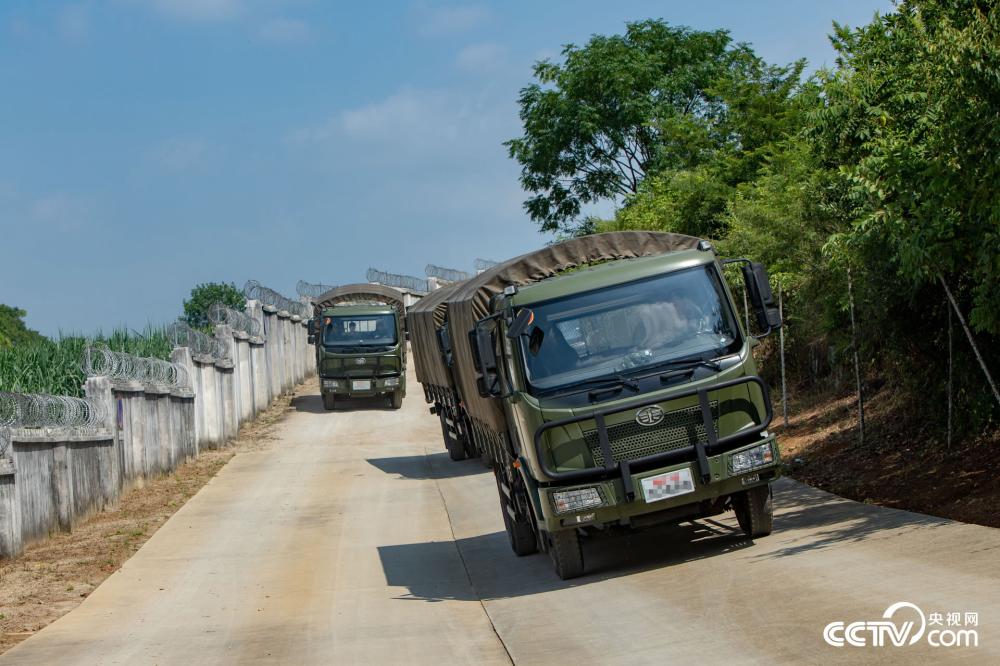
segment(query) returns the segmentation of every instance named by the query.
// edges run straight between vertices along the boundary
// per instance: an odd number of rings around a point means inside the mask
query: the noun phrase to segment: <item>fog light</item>
[[[603,501],[596,487],[589,487],[571,490],[554,492],[552,498],[557,515],[575,512],[590,508],[601,506]]]
[[[384,387],[397,387],[399,384],[399,377],[391,377],[384,380]]]
[[[770,443],[766,443],[750,449],[732,454],[729,465],[731,474],[739,474],[764,466],[768,465],[774,462],[774,456]]]

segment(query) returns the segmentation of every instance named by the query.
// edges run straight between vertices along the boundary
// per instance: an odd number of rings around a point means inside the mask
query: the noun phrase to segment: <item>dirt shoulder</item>
[[[287,413],[293,396],[317,390],[313,378],[297,389],[294,394],[282,397],[252,423],[241,428],[238,437],[224,449],[205,451],[170,474],[149,480],[123,494],[116,507],[93,516],[75,527],[72,533],[56,535],[49,539],[29,546],[23,555],[15,559],[0,562],[0,652],[4,652],[73,609],[145,543],[187,500],[193,496],[239,451],[262,446],[273,437],[274,429]]]
[[[901,411],[892,391],[884,388],[866,399],[866,445],[859,446],[856,399],[853,395],[835,398],[810,398],[791,404],[788,428],[777,427],[783,458],[793,478],[844,497],[859,501],[993,527],[1000,527],[1000,513],[995,508],[1000,492],[1000,476],[993,472],[997,453],[1000,449],[1000,435],[954,441],[951,446],[921,433],[915,425],[900,418]],[[781,423],[780,415],[775,418],[776,425]]]

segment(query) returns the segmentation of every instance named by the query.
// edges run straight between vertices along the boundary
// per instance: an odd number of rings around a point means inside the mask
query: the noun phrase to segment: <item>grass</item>
[[[107,335],[99,333],[91,337],[61,334],[57,340],[44,339],[34,343],[5,348],[0,347],[0,391],[27,393],[44,393],[79,397],[83,395],[82,387],[86,378],[82,368],[83,352],[88,345],[107,345],[110,349],[136,355],[167,359],[172,348],[164,327],[147,326],[141,333],[127,329],[118,329]]]

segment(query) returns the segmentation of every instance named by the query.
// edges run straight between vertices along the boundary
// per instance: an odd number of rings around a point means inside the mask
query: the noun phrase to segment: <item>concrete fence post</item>
[[[219,425],[220,421],[216,371],[213,358],[197,354],[193,359],[198,369],[199,382],[196,396],[197,410],[197,415],[201,420],[202,426],[199,430],[199,449],[207,448],[209,449],[216,448],[219,442]]]
[[[267,405],[281,394],[280,381],[280,357],[279,353],[280,335],[279,322],[276,309],[270,306],[263,306],[266,340],[265,347],[268,394]]]
[[[179,389],[176,393],[184,402],[182,407],[184,412],[183,425],[184,436],[182,439],[186,456],[197,456],[199,452],[198,447],[198,420],[196,416],[196,403],[197,399],[196,392],[198,384],[196,375],[197,371],[189,347],[173,348],[170,359],[172,363],[182,366],[186,373],[188,381],[188,387]]]
[[[12,459],[0,457],[0,558],[12,558],[20,554],[23,550],[23,543],[20,506],[17,495],[16,480],[16,469]]]
[[[219,373],[220,385],[220,414],[222,418],[222,440],[226,441],[236,436],[239,425],[239,403],[240,395],[236,378],[237,366],[237,345],[232,328],[228,325],[217,325],[215,330],[216,336],[220,341],[225,351],[225,357],[216,361],[216,368]]]
[[[97,447],[97,456],[100,467],[101,502],[100,509],[116,501],[124,485],[121,462],[122,456],[119,450],[120,440],[117,430],[117,411],[112,389],[112,381],[106,377],[91,377],[86,380],[84,387],[85,394],[90,400],[103,405],[104,417],[103,429],[108,433],[109,445]],[[72,455],[71,451],[67,451],[67,455]]]

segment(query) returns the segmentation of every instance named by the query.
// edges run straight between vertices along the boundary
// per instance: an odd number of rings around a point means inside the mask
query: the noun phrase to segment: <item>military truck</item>
[[[400,408],[405,395],[406,347],[404,332],[404,308],[402,294],[389,287],[371,284],[353,284],[335,288],[321,295],[315,302],[314,315],[309,328],[309,342],[316,345],[317,368],[324,408],[333,411],[338,398],[352,398],[385,396],[394,409]]]
[[[413,358],[416,377],[423,387],[426,402],[432,405],[430,411],[439,418],[445,445],[451,459],[456,461],[478,456],[472,436],[470,422],[457,392],[454,374],[454,358],[451,342],[451,328],[448,321],[446,298],[463,284],[459,282],[446,285],[432,292],[410,307],[407,316],[413,342]],[[426,344],[417,344],[418,338]]]
[[[561,579],[573,578],[585,572],[581,540],[596,533],[691,520],[733,510],[743,531],[752,538],[770,534],[772,524],[771,483],[780,473],[776,439],[767,429],[773,414],[767,387],[757,374],[751,351],[758,340],[742,326],[723,271],[732,262],[740,267],[760,336],[781,326],[764,267],[744,259],[721,261],[708,241],[688,236],[645,232],[616,232],[573,239],[499,264],[460,285],[444,298],[449,328],[456,399],[471,429],[476,447],[493,462],[502,515],[511,546],[517,556],[547,550]],[[424,348],[431,343],[417,329],[414,343]]]

